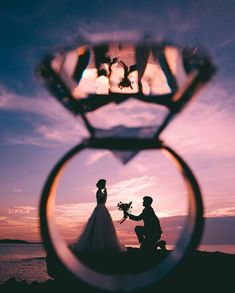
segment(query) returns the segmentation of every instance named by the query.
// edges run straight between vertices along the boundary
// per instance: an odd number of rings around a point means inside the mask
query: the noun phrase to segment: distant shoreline
[[[10,243],[17,244],[43,244],[43,242],[36,242],[24,240],[18,239],[0,239],[0,244],[12,244]],[[199,246],[203,246],[212,245],[216,246],[223,245],[235,245],[235,243],[211,243],[207,242],[209,243],[200,243]],[[137,246],[136,244],[134,245],[130,244],[127,246],[133,246],[133,247]],[[172,245],[174,245],[170,243],[166,243],[171,246]]]
[[[13,239],[0,239],[0,244],[43,244],[40,242],[30,242],[25,240]]]

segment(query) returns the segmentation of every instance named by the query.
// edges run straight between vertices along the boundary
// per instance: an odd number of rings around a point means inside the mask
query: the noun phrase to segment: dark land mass
[[[42,244],[38,242],[29,242],[24,240],[12,239],[0,239],[0,244]]]
[[[234,282],[235,254],[227,254],[219,252],[209,252],[196,250],[182,263],[178,267],[175,271],[160,282],[149,287],[135,292],[141,293],[174,292],[180,293],[185,292],[232,292],[234,289]],[[137,249],[129,247],[128,252],[120,254],[107,254],[79,255],[80,260],[93,269],[107,274],[114,273],[127,273],[136,274],[150,269],[158,264],[171,251],[157,251],[151,254],[144,253]],[[4,283],[0,288],[0,292],[61,292],[65,291],[86,293],[103,292],[95,288],[92,288],[78,280],[74,281],[70,276],[60,269],[52,257],[47,256],[47,265],[48,273],[53,279],[42,283],[34,282],[29,284],[25,281],[18,281],[13,278]]]

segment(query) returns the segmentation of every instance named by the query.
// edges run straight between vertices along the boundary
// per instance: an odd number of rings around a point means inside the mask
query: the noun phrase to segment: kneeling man
[[[166,250],[165,244],[167,243],[163,240],[159,241],[161,237],[162,231],[160,224],[160,222],[153,209],[151,206],[153,200],[150,196],[147,196],[143,197],[143,204],[144,208],[141,214],[137,216],[131,214],[127,212],[126,211],[125,216],[128,216],[130,220],[138,221],[143,220],[144,224],[144,226],[136,226],[135,229],[136,234],[140,244],[140,248],[146,250],[150,251],[153,250],[159,246],[161,249]]]

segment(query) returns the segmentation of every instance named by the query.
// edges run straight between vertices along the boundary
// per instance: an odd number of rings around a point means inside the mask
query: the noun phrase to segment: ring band
[[[73,278],[77,278],[82,281],[93,287],[114,292],[121,291],[126,292],[141,289],[154,284],[166,277],[168,274],[172,273],[178,264],[182,262],[192,250],[196,249],[200,241],[203,228],[203,207],[202,198],[199,186],[195,177],[186,163],[173,149],[161,142],[150,139],[139,140],[118,139],[118,143],[113,139],[98,139],[90,138],[77,145],[61,158],[49,175],[42,192],[40,207],[40,223],[43,242],[49,255],[53,255],[56,261],[66,273]],[[188,192],[188,213],[183,230],[176,243],[174,250],[167,255],[159,264],[149,270],[137,275],[131,274],[113,274],[107,275],[93,270],[86,266],[72,253],[56,228],[54,217],[54,205],[56,194],[56,189],[63,171],[65,167],[74,156],[87,148],[91,149],[130,150],[158,149],[165,155],[176,163],[177,167],[183,178]]]

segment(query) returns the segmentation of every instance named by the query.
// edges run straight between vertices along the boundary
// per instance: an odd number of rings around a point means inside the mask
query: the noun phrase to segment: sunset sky
[[[38,64],[46,54],[73,42],[81,34],[88,35],[106,32],[135,31],[153,33],[160,39],[182,46],[200,46],[208,52],[218,69],[212,80],[200,93],[195,100],[182,111],[162,133],[161,138],[184,158],[194,172],[202,190],[206,221],[206,227],[203,240],[208,243],[226,243],[235,245],[235,235],[231,232],[235,224],[235,73],[235,37],[233,29],[235,25],[235,6],[233,0],[166,1],[64,1],[8,1],[1,4],[0,17],[0,189],[0,238],[15,238],[36,241],[40,240],[38,209],[42,189],[48,174],[59,159],[68,151],[88,135],[80,120],[76,119],[37,81],[35,72]],[[74,159],[66,170],[59,186],[56,202],[56,220],[65,238],[69,240],[76,238],[81,228],[88,218],[95,206],[95,183],[100,178],[106,178],[108,194],[107,206],[113,218],[120,237],[124,243],[136,243],[132,222],[126,221],[121,225],[116,222],[123,216],[116,208],[117,202],[122,201],[126,202],[133,201],[133,215],[142,211],[142,196],[151,195],[154,199],[154,209],[162,221],[167,240],[175,239],[182,224],[183,216],[187,214],[187,199],[182,179],[173,165],[158,151],[141,152],[125,166],[108,150],[85,150]],[[143,122],[148,118],[146,113],[136,112],[127,104],[125,109],[121,104],[116,115],[110,115],[115,105],[109,105],[97,114],[97,119],[111,125],[128,123],[131,118]],[[142,104],[135,106],[142,108]]]

